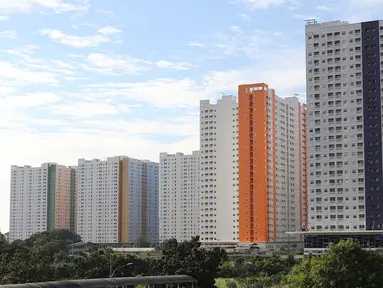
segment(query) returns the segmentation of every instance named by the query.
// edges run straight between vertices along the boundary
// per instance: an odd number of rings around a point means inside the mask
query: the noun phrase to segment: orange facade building
[[[240,85],[238,89],[239,157],[239,241],[243,243],[257,243],[265,248],[280,248],[288,243],[300,240],[286,234],[287,231],[295,231],[306,227],[307,211],[307,183],[306,170],[307,166],[306,151],[306,104],[300,104],[298,98],[292,97],[284,99],[277,96],[274,90],[269,88],[267,84],[259,83],[260,84]]]

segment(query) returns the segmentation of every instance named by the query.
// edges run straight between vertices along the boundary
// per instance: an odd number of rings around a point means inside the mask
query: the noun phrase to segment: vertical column
[[[77,232],[76,224],[77,218],[76,212],[77,208],[77,189],[76,180],[77,182],[76,175],[76,169],[74,168],[69,167],[70,171],[70,231],[75,232]]]
[[[47,231],[53,231],[55,228],[55,217],[56,211],[55,207],[56,197],[56,165],[50,164],[48,164],[48,185],[47,206]]]
[[[148,165],[146,163],[142,163],[142,219],[141,236],[143,239],[147,239],[147,213],[147,183],[148,179],[147,174]]]
[[[272,125],[271,130],[272,128],[272,166],[273,188],[273,240],[276,241],[277,239],[277,220],[278,216],[277,211],[277,186],[276,188],[277,183],[276,179],[277,175],[277,171],[276,166],[277,165],[276,160],[277,151],[276,146],[276,139],[277,135],[276,130],[276,115],[275,117],[276,109],[275,96],[275,92],[272,88],[269,94],[270,96],[271,94],[271,103]],[[270,213],[268,210],[268,217]]]
[[[258,84],[246,85],[239,85],[239,171],[239,238],[240,242],[257,242],[264,243],[269,241],[269,214],[270,202],[268,175],[269,159],[269,148],[268,140],[270,136],[268,132],[269,124],[268,119],[269,115],[268,110],[268,86],[263,83]]]
[[[118,243],[125,243],[129,242],[128,224],[129,224],[128,206],[129,202],[129,181],[128,183],[129,175],[129,158],[122,158],[119,163],[119,182],[118,193],[119,197],[118,202]]]
[[[380,62],[379,21],[362,23],[362,38],[363,82],[364,144],[365,200],[366,222],[366,230],[382,229],[383,219],[383,204],[382,153],[382,126],[381,107]]]
[[[239,142],[238,140],[239,146],[239,238],[240,242],[253,242],[253,235],[250,234],[251,228],[253,224],[254,218],[251,207],[254,205],[252,191],[249,187],[253,185],[250,171],[254,161],[252,152],[253,126],[253,122],[250,116],[250,112],[253,107],[253,101],[252,103],[253,95],[249,91],[249,87],[246,85],[242,85],[237,88],[239,89],[238,94],[239,99],[238,108]]]

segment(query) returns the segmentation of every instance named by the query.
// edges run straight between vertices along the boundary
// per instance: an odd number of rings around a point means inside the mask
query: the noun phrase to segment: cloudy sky
[[[160,151],[189,153],[199,148],[198,131],[198,108],[200,99],[216,99],[223,93],[236,95],[237,84],[264,82],[275,88],[280,96],[290,96],[296,93],[305,98],[304,43],[304,20],[314,18],[324,21],[334,20],[367,21],[376,18],[383,19],[383,0],[149,0],[0,0],[0,228],[2,232],[8,232],[10,165],[39,165],[44,162],[55,162],[66,165],[75,165],[78,158],[104,158],[108,156],[123,155],[157,161]]]

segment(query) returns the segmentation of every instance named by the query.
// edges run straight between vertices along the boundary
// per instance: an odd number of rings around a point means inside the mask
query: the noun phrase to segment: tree
[[[237,281],[238,282],[240,287],[243,288],[259,288],[276,287],[274,286],[280,284],[281,280],[282,274],[278,274],[270,276],[266,275],[268,274],[261,273],[259,275],[250,277],[242,278],[238,278]]]
[[[290,287],[299,288],[350,288],[354,288],[361,287],[365,288],[382,287],[383,279],[383,275],[381,272],[383,269],[383,258],[378,252],[363,250],[358,242],[352,239],[345,241],[340,241],[337,245],[331,244],[327,253],[317,258],[311,257],[305,258],[301,264],[295,266],[289,274],[287,278]]]
[[[205,288],[215,287],[215,278],[218,276],[219,268],[227,258],[226,252],[222,249],[218,248],[214,248],[210,250],[202,249],[199,241],[199,237],[195,237],[190,241],[179,243],[174,239],[170,240],[164,244],[162,252],[162,257],[154,263],[154,270],[163,275],[179,275],[181,274],[188,275],[195,278],[198,282],[198,287]]]
[[[250,265],[248,269],[248,275],[251,276],[256,275],[262,273],[269,275],[273,275],[286,271],[287,266],[285,261],[280,258],[280,257],[275,256],[271,258],[261,258],[255,257],[251,260]]]
[[[150,243],[144,238],[146,237],[140,237],[140,238],[137,243],[137,246],[141,248],[146,248],[150,247]]]
[[[221,277],[226,278],[230,278],[238,276],[237,275],[236,270],[235,263],[231,261],[226,261],[220,266],[219,271],[220,278]]]

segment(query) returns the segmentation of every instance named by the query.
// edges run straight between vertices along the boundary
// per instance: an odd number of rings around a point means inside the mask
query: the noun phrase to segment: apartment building
[[[298,230],[306,226],[307,213],[306,140],[306,105],[300,103],[297,97],[282,98],[277,96],[274,90],[264,83],[240,85],[238,89],[239,101],[239,237],[240,243],[257,243],[259,247],[266,249],[279,249],[293,243],[300,244],[301,237],[294,235],[289,235],[285,232]]]
[[[158,209],[158,189],[159,167],[158,163],[121,156],[107,158],[104,162],[97,159],[90,160],[78,159],[78,200],[77,211],[78,219],[77,232],[84,242],[103,243],[135,243],[141,239],[154,243],[158,241],[159,214]]]
[[[11,173],[10,210],[10,226],[9,239],[11,242],[18,239],[23,240],[27,239],[33,234],[38,232],[51,231],[55,229],[68,229],[75,232],[76,226],[75,214],[74,212],[76,193],[76,167],[68,167],[52,163],[44,163],[40,167],[22,166],[11,166]]]
[[[348,230],[352,234],[383,229],[383,186],[382,163],[382,75],[383,21],[352,23],[337,21],[322,23],[313,20],[306,23],[306,55],[307,85],[308,125],[309,185],[309,227],[310,232],[309,243],[317,243],[321,233],[327,237],[333,233],[344,233]],[[321,245],[316,244],[307,248],[320,249],[325,247],[322,240]]]
[[[200,207],[199,180],[200,182],[200,151],[195,151],[190,155],[185,155],[182,153],[171,154],[165,153],[160,153],[160,189],[159,193],[160,211],[160,241],[162,242],[171,239],[176,239],[180,242],[189,240],[193,237],[200,235],[199,211]]]
[[[225,242],[230,243],[239,241],[239,230],[238,191],[238,109],[237,98],[233,96],[224,96],[215,103],[211,103],[209,99],[200,101],[200,151],[201,155],[200,174],[200,237],[201,241],[206,243]]]

